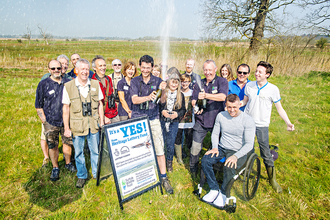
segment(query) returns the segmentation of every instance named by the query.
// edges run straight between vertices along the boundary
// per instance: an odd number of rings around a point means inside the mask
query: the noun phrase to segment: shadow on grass
[[[330,78],[330,72],[326,72],[314,71],[310,71],[312,72],[308,73],[308,78],[317,77],[319,77],[317,76],[324,78],[322,79],[326,80]]]
[[[60,179],[54,182],[50,180],[51,170],[52,172],[52,166],[50,162],[46,167],[37,169],[31,176],[27,182],[22,185],[30,197],[29,202],[49,210],[53,212],[68,204],[69,204],[81,198],[82,194],[82,189],[76,188],[76,182],[77,180],[76,173],[72,173],[65,168],[65,161],[61,160],[63,161],[59,161],[60,175]],[[90,168],[90,156],[85,153],[86,167],[88,171]]]

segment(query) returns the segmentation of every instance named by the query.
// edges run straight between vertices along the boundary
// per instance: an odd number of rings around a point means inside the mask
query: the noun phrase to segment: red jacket
[[[107,76],[105,76],[106,80],[105,79],[106,86],[104,87],[102,83],[97,79],[96,74],[95,72],[92,78],[93,79],[99,81],[99,84],[103,94],[104,98],[102,101],[104,106],[105,104],[105,100],[107,100],[106,93],[106,89],[109,82],[108,96],[110,96],[113,92],[113,86],[111,78]],[[117,104],[116,103],[114,108],[110,108],[109,109],[108,104],[106,101],[105,111],[104,109],[104,114],[106,117],[111,119],[112,118],[116,117],[118,113],[117,106]]]

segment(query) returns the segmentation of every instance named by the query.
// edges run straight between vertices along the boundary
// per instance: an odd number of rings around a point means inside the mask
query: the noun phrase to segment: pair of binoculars
[[[115,96],[116,95],[112,94],[106,98],[108,98],[108,108],[114,108],[115,106]]]
[[[82,112],[83,116],[88,116],[86,115],[90,116],[92,115],[91,104],[91,102],[83,102],[82,105]]]

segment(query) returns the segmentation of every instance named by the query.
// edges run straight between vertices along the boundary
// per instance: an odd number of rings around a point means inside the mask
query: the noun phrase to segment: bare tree
[[[39,32],[42,37],[45,41],[45,42],[48,46],[48,43],[49,45],[48,40],[52,38],[52,35],[49,33],[47,33],[47,27],[45,30],[39,23],[37,26],[39,30]]]
[[[330,26],[326,26],[325,23],[330,20],[330,1],[328,0],[301,0],[301,2],[300,6],[304,8],[308,7],[312,12],[306,16],[307,28],[311,28],[315,27],[316,28],[322,33],[330,34]]]
[[[273,12],[278,9],[283,8],[284,10],[286,6],[292,4],[295,0],[205,0],[202,6],[202,11],[204,18],[205,30],[210,33],[220,36],[226,34],[239,33],[242,37],[246,37],[250,39],[250,44],[249,49],[254,52],[257,52],[261,45],[265,30],[274,31],[274,24],[276,21],[273,17]]]
[[[22,37],[28,40],[29,45],[30,43],[31,38],[32,34],[32,31],[27,24],[26,29],[26,31]]]

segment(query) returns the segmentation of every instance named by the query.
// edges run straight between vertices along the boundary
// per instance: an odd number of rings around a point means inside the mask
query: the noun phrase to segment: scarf
[[[173,111],[174,105],[176,101],[177,91],[176,89],[173,93],[170,91],[168,91],[167,96],[167,109],[169,112],[170,114]],[[169,128],[170,122],[166,122],[165,125],[166,131],[169,132]]]

